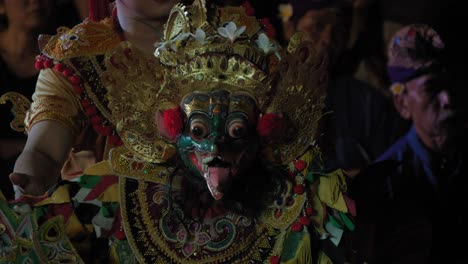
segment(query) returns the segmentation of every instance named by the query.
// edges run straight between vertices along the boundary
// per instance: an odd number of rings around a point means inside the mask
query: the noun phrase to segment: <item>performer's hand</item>
[[[44,178],[31,176],[26,174],[16,173],[11,173],[9,177],[14,186],[15,194],[16,199],[20,197],[21,195],[26,194],[38,196],[44,195],[45,192],[56,183],[56,179],[53,177]]]

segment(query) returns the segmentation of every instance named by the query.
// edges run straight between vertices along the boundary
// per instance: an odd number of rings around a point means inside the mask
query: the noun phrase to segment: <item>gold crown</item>
[[[264,37],[260,37],[262,34],[261,27],[257,19],[253,16],[248,16],[243,7],[215,7],[208,11],[204,0],[195,0],[191,6],[185,6],[179,3],[172,9],[165,27],[163,42],[159,43],[155,53],[162,63],[169,66],[176,66],[202,54],[213,53],[220,53],[226,55],[232,55],[236,54],[259,66],[263,64],[271,54],[280,47],[274,42],[265,42],[270,40]],[[260,38],[264,43],[257,42]],[[208,17],[207,13],[214,14]]]
[[[285,138],[276,147],[279,157],[286,163],[301,155],[315,139],[318,123],[321,116],[327,82],[327,61],[326,54],[315,49],[313,43],[301,42],[299,38],[293,38],[286,52],[278,54],[278,45],[264,34],[256,18],[246,15],[243,7],[224,7],[207,9],[204,0],[195,0],[192,6],[176,5],[170,14],[165,30],[163,43],[159,43],[155,55],[160,59],[150,63],[146,62],[140,53],[128,43],[123,44],[111,54],[107,55],[105,61],[107,69],[103,74],[104,83],[108,90],[109,108],[112,112],[118,133],[127,148],[143,160],[157,163],[167,161],[175,152],[174,147],[159,136],[155,116],[156,111],[179,105],[184,96],[195,91],[208,93],[220,89],[235,93],[239,92],[248,94],[255,100],[259,111],[263,113],[282,113],[290,122]],[[116,62],[120,64],[126,67],[119,67]]]

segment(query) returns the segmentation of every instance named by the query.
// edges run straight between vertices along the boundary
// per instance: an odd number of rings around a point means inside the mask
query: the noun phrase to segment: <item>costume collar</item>
[[[416,155],[421,161],[425,165],[430,166],[434,158],[429,149],[423,145],[417,134],[416,130],[414,126],[412,126],[410,130],[407,134],[407,136],[408,142],[411,148]]]

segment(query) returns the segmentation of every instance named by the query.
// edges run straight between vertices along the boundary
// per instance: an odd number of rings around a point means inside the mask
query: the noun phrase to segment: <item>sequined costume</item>
[[[345,256],[332,256],[320,246],[326,243],[337,249],[346,232],[354,229],[355,204],[347,195],[346,175],[340,170],[324,174],[320,151],[314,144],[317,122],[321,118],[327,80],[325,55],[314,49],[311,43],[295,41],[284,51],[266,35],[255,17],[247,15],[243,7],[216,7],[195,0],[192,6],[176,5],[172,10],[165,28],[164,41],[159,43],[153,60],[148,60],[128,42],[120,42],[117,35],[112,35],[101,45],[115,45],[114,49],[104,54],[86,36],[98,37],[112,25],[111,19],[95,24],[82,25],[51,41],[45,51],[67,46],[72,40],[73,58],[64,51],[60,64],[43,57],[54,68],[47,71],[52,75],[70,70],[68,80],[79,96],[81,106],[92,119],[100,117],[94,128],[108,136],[119,135],[122,146],[111,149],[107,159],[87,169],[85,175],[73,181],[64,181],[43,197],[24,196],[8,205],[3,200],[0,213],[0,263],[16,259],[49,262],[68,260],[79,263],[103,254],[116,263],[327,263]],[[70,120],[78,116],[71,107],[68,115],[57,116],[66,124],[78,129]],[[39,110],[29,112],[29,125],[42,117]],[[97,246],[103,239],[108,250],[89,247],[91,241]],[[74,99],[66,105],[78,106],[78,100]],[[85,80],[101,80],[93,84],[94,89]]]

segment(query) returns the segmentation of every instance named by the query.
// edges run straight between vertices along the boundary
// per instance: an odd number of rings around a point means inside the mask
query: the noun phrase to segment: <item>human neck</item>
[[[155,51],[154,44],[160,41],[163,35],[163,27],[167,17],[163,17],[155,19],[146,19],[135,15],[130,12],[123,6],[121,6],[121,1],[116,1],[117,9],[117,15],[118,19],[126,40],[130,41],[131,43],[146,54],[151,56]]]

